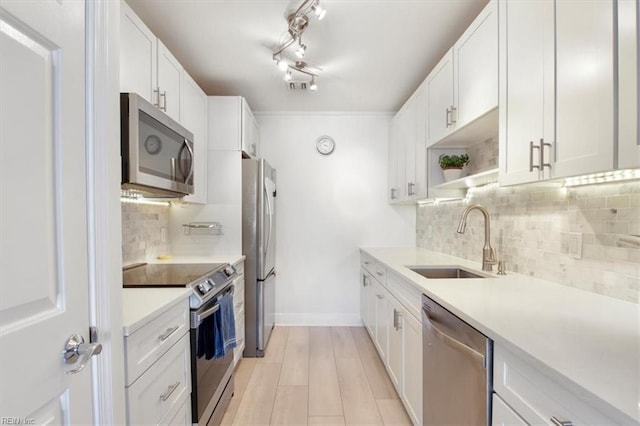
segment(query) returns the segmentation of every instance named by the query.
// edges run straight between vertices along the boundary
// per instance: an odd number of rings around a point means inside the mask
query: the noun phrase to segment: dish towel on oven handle
[[[216,320],[216,330],[219,337],[215,339],[216,346],[214,358],[222,358],[237,345],[236,340],[233,298],[233,292],[228,292],[218,299],[218,301],[220,308],[215,314]]]

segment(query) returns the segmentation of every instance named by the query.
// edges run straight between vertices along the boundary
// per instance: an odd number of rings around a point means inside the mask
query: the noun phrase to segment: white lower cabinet
[[[168,424],[174,417],[184,400],[190,400],[191,386],[189,339],[188,335],[184,335],[179,342],[175,345],[132,384],[126,388],[127,410],[127,420],[130,425],[145,425]]]
[[[529,425],[503,401],[498,395],[494,393],[492,399],[492,426],[526,426]]]
[[[191,372],[188,299],[182,302],[170,308],[140,328],[125,336],[124,342],[125,356],[125,388],[127,419],[128,425],[191,424],[190,414],[191,408]],[[184,415],[184,409],[189,412]]]
[[[581,390],[560,381],[555,377],[557,373],[546,371],[515,354],[496,342],[494,349],[494,390],[502,400],[510,406],[517,415],[523,419],[526,424],[559,424],[570,421],[573,426],[586,425],[617,425],[630,424],[630,419],[608,409],[605,405],[589,397]],[[499,415],[505,411],[498,411],[498,417],[494,414],[493,424],[506,424]]]
[[[402,283],[397,282],[398,278],[392,274],[388,274],[384,265],[375,261],[363,254],[362,261],[360,290],[362,320],[368,331],[382,361],[413,424],[422,424],[422,322],[415,316],[420,310],[420,293],[415,294]],[[378,280],[384,278],[384,284]],[[376,276],[369,272],[374,271]]]
[[[242,357],[243,351],[245,347],[245,314],[244,291],[245,278],[244,271],[244,264],[242,260],[233,265],[239,275],[233,280],[234,292],[233,296],[234,304],[234,314],[236,337],[237,346],[234,349],[234,367]]]

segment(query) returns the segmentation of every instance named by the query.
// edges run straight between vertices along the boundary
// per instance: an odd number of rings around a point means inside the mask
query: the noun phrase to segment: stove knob
[[[229,266],[224,269],[224,273],[229,277],[233,275],[236,271],[234,267],[233,266]]]
[[[205,294],[209,291],[209,287],[206,283],[202,283],[198,285],[198,290],[201,292],[199,293]]]

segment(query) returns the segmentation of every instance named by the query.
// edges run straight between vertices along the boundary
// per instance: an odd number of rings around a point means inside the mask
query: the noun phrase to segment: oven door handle
[[[212,315],[220,309],[220,306],[221,305],[217,304],[212,307],[199,314],[194,312],[193,317],[193,323],[192,328],[198,328],[202,321]]]

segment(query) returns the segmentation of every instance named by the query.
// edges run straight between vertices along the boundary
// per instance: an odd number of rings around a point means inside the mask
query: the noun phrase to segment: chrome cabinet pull
[[[536,149],[540,149],[540,147],[534,145],[533,141],[530,141],[529,154],[530,154],[529,169],[530,172],[533,172],[534,169],[540,169],[540,165],[534,165],[533,160],[533,150]]]
[[[67,371],[67,374],[77,374],[85,368],[91,357],[101,354],[102,346],[100,343],[85,343],[84,338],[77,334],[72,334],[65,343],[65,347],[63,353],[63,359],[66,364],[80,363],[77,368]]]
[[[154,92],[152,93],[156,94],[156,101],[153,105],[158,108],[160,108],[160,88],[158,87],[152,91]]]
[[[544,147],[548,147],[550,150],[552,145],[551,143],[545,143],[543,138],[541,138],[540,141],[540,168],[548,167],[551,168],[551,164],[549,163],[545,163],[544,156]]]
[[[166,340],[177,331],[180,327],[179,326],[175,326],[171,328],[167,328],[166,332],[158,337],[158,339],[162,342]]]
[[[395,199],[396,197],[395,192],[396,194],[396,188],[391,188],[391,192],[390,197],[391,199]]]
[[[414,195],[414,193],[413,189],[415,185],[414,183],[410,182],[406,185],[408,185],[408,195],[410,196]]]
[[[450,117],[452,110],[451,112],[450,108],[447,108],[446,111],[446,127],[449,128],[451,126]]]
[[[363,287],[367,287],[368,285],[368,277],[365,275],[363,275],[363,279],[362,281]]]
[[[377,275],[381,277],[385,275],[384,274],[380,272],[376,272]]]
[[[457,115],[456,113],[457,109],[455,106],[451,106],[451,126],[457,123]]]
[[[377,294],[376,293],[376,297],[381,300],[384,298],[383,295]]]
[[[160,109],[165,112],[167,111],[167,102],[166,91],[163,91],[159,96],[159,101],[158,101]],[[163,99],[164,101],[162,106],[160,106],[160,99]]]
[[[177,389],[180,384],[180,382],[177,382],[170,386],[169,385],[167,392],[166,392],[160,396],[160,400],[164,402],[166,402],[174,391]]]
[[[557,426],[573,426],[571,421],[567,420],[561,420],[554,416],[552,416],[551,419],[550,419],[553,424]]]

